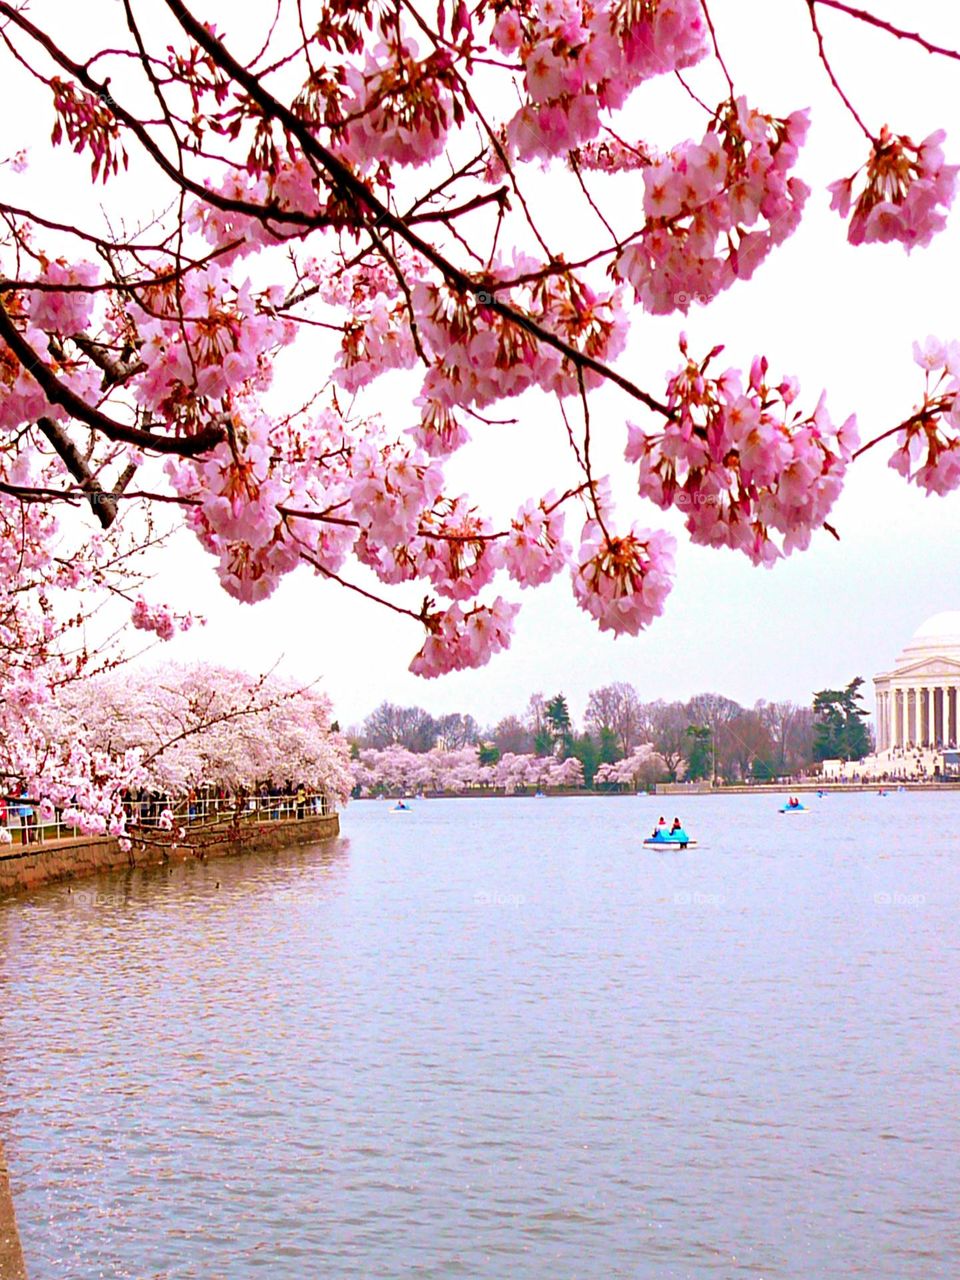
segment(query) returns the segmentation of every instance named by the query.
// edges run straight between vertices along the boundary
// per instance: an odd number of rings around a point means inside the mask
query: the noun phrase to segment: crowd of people
[[[10,830],[19,826],[22,844],[37,843],[41,837],[38,821],[38,808],[28,797],[25,785],[20,785],[11,795],[0,795],[0,830]]]
[[[184,795],[174,796],[161,789],[124,790],[121,795],[128,830],[162,829],[176,823],[189,825],[220,821],[229,817],[255,817],[270,821],[321,816],[331,811],[327,795],[310,789],[306,783],[287,780],[282,784],[267,779],[253,791],[213,784],[190,787]],[[25,784],[18,784],[6,794],[0,794],[0,831],[6,832],[5,841],[11,844],[16,838],[23,846],[72,833],[62,827],[62,813],[54,808],[49,815],[41,815],[38,799],[29,796]]]

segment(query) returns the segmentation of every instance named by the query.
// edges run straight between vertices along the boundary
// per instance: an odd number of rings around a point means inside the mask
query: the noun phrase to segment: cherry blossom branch
[[[835,90],[852,116],[871,143],[876,144],[874,136],[864,122],[841,87],[834,73],[826,53],[824,41],[817,17],[815,6],[818,0],[806,0],[813,30],[817,40],[820,59]]]
[[[37,381],[50,403],[60,405],[77,420],[85,423],[112,441],[130,444],[157,452],[192,457],[207,452],[227,437],[224,429],[210,424],[192,436],[176,437],[157,435],[148,431],[127,427],[88,405],[83,399],[67,387],[41,359],[20,333],[1,300],[0,302],[0,336],[23,366]]]
[[[427,612],[429,601],[425,600],[421,613],[417,614],[411,610],[397,605],[391,601],[344,579],[324,565],[308,552],[301,550],[301,558],[306,562],[312,565],[321,575],[358,594],[371,602],[382,605],[395,612],[422,623]]]
[[[919,44],[923,49],[932,54],[946,57],[955,60],[960,60],[960,52],[934,44],[918,33],[904,30],[864,10],[855,8],[838,0],[812,0],[816,4],[821,4],[845,13],[852,17],[885,31],[899,39],[904,39]]]
[[[735,96],[734,83],[721,53],[714,23],[708,7],[707,0],[701,0],[701,5],[710,33],[714,49],[715,55],[727,81],[731,99]]]
[[[854,461],[877,445],[888,439],[915,426],[920,426],[927,422],[935,419],[939,410],[935,404],[931,404],[916,412],[899,424],[886,430],[857,449],[851,456],[851,461]]]
[[[489,294],[488,290],[450,262],[430,243],[413,231],[363,184],[346,164],[319,143],[299,118],[288,108],[264,89],[261,80],[249,72],[204,25],[197,20],[180,0],[166,0],[167,6],[187,33],[267,112],[277,119],[300,144],[306,154],[317,159],[329,175],[333,185],[346,196],[369,208],[377,223],[393,231],[440,272],[451,286],[466,295],[484,294],[484,306],[529,333],[539,341],[564,355],[576,367],[597,373],[664,418],[672,419],[672,411],[612,368],[580,351],[519,311]],[[4,0],[0,0],[0,12],[9,7]]]
[[[48,417],[42,417],[37,420],[37,426],[56,451],[71,475],[79,484],[101,526],[105,529],[109,528],[116,518],[118,509],[114,497],[105,493],[99,482],[92,473],[73,442],[58,424]]]
[[[336,220],[320,215],[311,215],[281,208],[278,204],[261,205],[251,202],[227,197],[199,183],[194,182],[172,162],[154,141],[140,120],[121,106],[108,92],[108,87],[94,79],[84,66],[67,57],[51,38],[33,24],[7,0],[0,0],[0,15],[5,15],[43,48],[53,61],[69,73],[90,93],[101,100],[110,96],[110,113],[128,128],[163,172],[179,186],[203,201],[223,211],[245,214],[266,223],[284,224],[306,229],[335,225]]]

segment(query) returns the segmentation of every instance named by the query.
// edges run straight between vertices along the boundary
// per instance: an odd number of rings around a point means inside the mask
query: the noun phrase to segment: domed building
[[[919,628],[897,659],[893,669],[874,678],[876,698],[876,746],[878,755],[920,748],[941,751],[945,748],[956,748],[960,735],[960,611],[937,613]]]
[[[960,774],[960,646],[960,610],[935,614],[916,631],[889,671],[874,676],[876,752],[860,761],[825,760],[823,764],[824,777],[837,780],[876,781],[895,779],[930,779]]]

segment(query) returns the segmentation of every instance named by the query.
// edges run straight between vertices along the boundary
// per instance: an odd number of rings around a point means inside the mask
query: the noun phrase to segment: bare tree
[[[740,778],[745,780],[752,775],[754,764],[758,761],[765,766],[775,768],[775,744],[771,733],[762,716],[755,710],[742,712],[726,723],[725,730],[726,743],[724,756],[720,763],[720,770],[724,777],[730,776],[733,771],[731,766],[735,766]]]
[[[478,743],[479,731],[476,722],[472,716],[458,713],[452,713],[438,718],[436,722],[437,737],[436,744],[450,751]]]
[[[679,768],[685,757],[689,742],[686,731],[691,721],[686,709],[681,702],[668,703],[658,701],[644,705],[644,713],[652,744],[657,753],[662,757],[667,767],[671,780],[676,780]]]
[[[508,716],[500,721],[490,736],[494,744],[501,754],[524,754],[532,752],[533,748],[534,735],[521,719],[515,716]]]
[[[628,756],[641,739],[641,732],[643,725],[643,706],[633,686],[624,682],[617,682],[592,691],[589,695],[585,718],[586,727],[599,738],[606,732],[615,735],[622,756]]]
[[[393,745],[400,745],[411,751],[421,752],[429,750],[437,743],[437,723],[423,708],[415,707],[402,708],[385,701],[365,720],[363,728],[362,745],[380,749]]]
[[[730,722],[743,713],[743,708],[736,702],[722,695],[714,693],[706,693],[693,696],[686,705],[690,722],[709,727],[711,731],[713,750],[713,778],[717,777],[719,763],[723,761],[726,752],[729,746],[729,735],[726,729]]]
[[[778,773],[784,772],[794,729],[799,726],[799,716],[802,709],[792,701],[766,702],[761,700],[756,703],[755,710],[761,718],[769,731],[774,745],[774,759]]]

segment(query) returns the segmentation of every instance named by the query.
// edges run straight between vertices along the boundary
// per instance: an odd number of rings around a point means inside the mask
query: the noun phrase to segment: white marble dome
[[[920,626],[897,658],[893,669],[874,677],[876,701],[876,738],[878,753],[893,752],[887,763],[907,773],[919,765],[917,752],[955,749],[960,739],[960,609],[934,614]],[[911,770],[903,763],[904,750],[914,753]],[[945,755],[937,767],[944,767]],[[934,770],[923,765],[929,774]]]
[[[933,655],[960,658],[960,611],[946,611],[934,615],[925,621],[916,631],[897,660],[896,667],[915,663]]]

